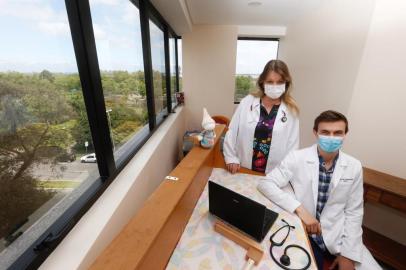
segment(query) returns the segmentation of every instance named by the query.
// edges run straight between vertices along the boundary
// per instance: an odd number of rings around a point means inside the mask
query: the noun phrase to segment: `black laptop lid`
[[[243,231],[259,241],[262,241],[263,237],[263,226],[266,207],[244,196],[226,188],[209,180],[209,211],[216,216]]]

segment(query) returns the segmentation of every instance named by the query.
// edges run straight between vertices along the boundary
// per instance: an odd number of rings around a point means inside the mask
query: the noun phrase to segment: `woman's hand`
[[[354,262],[351,260],[343,256],[340,255],[336,257],[336,258],[332,264],[329,268],[331,270],[335,269],[336,266],[338,266],[338,269],[341,270],[354,270],[355,268]]]
[[[305,224],[306,230],[308,234],[316,234],[320,235],[321,233],[321,226],[318,220],[311,215],[301,204],[295,211],[296,213],[303,222]]]
[[[230,173],[234,174],[239,171],[240,167],[240,164],[232,163],[228,163],[230,164],[226,164],[227,169]]]

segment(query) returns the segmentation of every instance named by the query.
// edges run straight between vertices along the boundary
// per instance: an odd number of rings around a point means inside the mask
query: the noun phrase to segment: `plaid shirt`
[[[330,169],[328,170],[324,167],[325,163],[322,157],[319,154],[319,174],[318,195],[316,213],[316,217],[318,221],[320,221],[320,217],[323,209],[328,199],[329,193],[329,187],[334,170],[338,156],[336,156]],[[326,251],[326,248],[323,239],[322,235],[313,234],[311,236],[315,243],[324,251]]]

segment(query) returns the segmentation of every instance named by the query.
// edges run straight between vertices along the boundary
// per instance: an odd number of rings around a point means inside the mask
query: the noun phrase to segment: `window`
[[[167,92],[165,70],[165,58],[164,37],[164,33],[151,19],[149,22],[151,48],[152,68],[153,84],[154,98],[156,122],[159,124],[162,120],[164,115],[167,115]]]
[[[101,75],[102,85],[111,139],[113,143],[113,149],[116,159],[120,158],[125,150],[132,144],[137,143],[149,134],[148,121],[148,114],[146,98],[146,90],[144,78],[144,67],[142,47],[139,10],[133,3],[127,0],[122,0],[116,1],[114,5],[109,5],[102,1],[90,0],[90,6],[91,12],[96,44],[99,67]]]
[[[237,103],[249,93],[256,90],[256,81],[267,62],[273,59],[277,59],[278,47],[279,40],[272,39],[239,38],[237,44],[236,82],[234,101]]]
[[[182,85],[182,39],[178,38],[180,39],[177,39],[178,51],[178,73],[179,79],[178,83],[179,85],[178,89],[180,93],[181,92],[183,88]]]
[[[0,269],[5,266],[1,263],[18,245],[18,257],[38,237],[72,205],[71,201],[99,178],[91,135],[80,81],[64,2],[47,0],[39,2],[20,2],[10,0],[2,2],[0,21],[0,35],[6,37],[0,44],[0,230]],[[82,163],[88,153],[94,157]]]
[[[177,75],[176,68],[176,38],[174,37],[170,37],[169,40],[169,45],[170,65],[170,73],[171,91],[171,95],[172,107],[175,107],[176,103],[175,93],[178,91],[177,84],[177,80],[176,73]]]
[[[173,42],[176,34],[149,1],[125,0],[103,1],[98,0],[36,1],[17,1],[7,0],[1,2],[0,15],[0,36],[7,37],[0,44],[0,269],[9,269],[37,268],[92,204],[149,137],[168,112],[167,88],[166,78],[178,77],[176,69],[166,69],[166,63],[178,58]],[[147,73],[152,76],[147,81]]]

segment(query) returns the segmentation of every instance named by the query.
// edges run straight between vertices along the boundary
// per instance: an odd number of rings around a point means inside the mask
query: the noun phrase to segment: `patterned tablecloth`
[[[208,196],[208,186],[207,184],[199,199],[185,230],[174,251],[167,266],[166,270],[198,270],[221,269],[225,270],[238,269],[242,269],[245,263],[245,258],[246,250],[214,231],[214,223],[216,218],[209,213]],[[269,236],[284,224],[281,220],[283,218],[292,225],[297,228],[291,231],[287,240],[282,248],[274,247],[275,258],[279,258],[283,253],[283,248],[289,244],[298,244],[304,247],[309,251],[310,249],[303,227],[299,218],[282,210],[267,199],[256,189],[257,184],[261,181],[263,177],[245,174],[237,174],[233,175],[222,169],[214,168],[210,180],[218,183],[230,189],[265,205],[270,209],[280,213],[278,218],[261,244],[264,249],[264,257],[258,266],[252,268],[257,270],[272,269],[281,269],[273,261],[269,253],[270,243]],[[301,268],[306,264],[307,260],[306,256],[302,251],[294,249],[287,252],[291,259],[291,268]],[[310,269],[317,269],[313,261]]]

